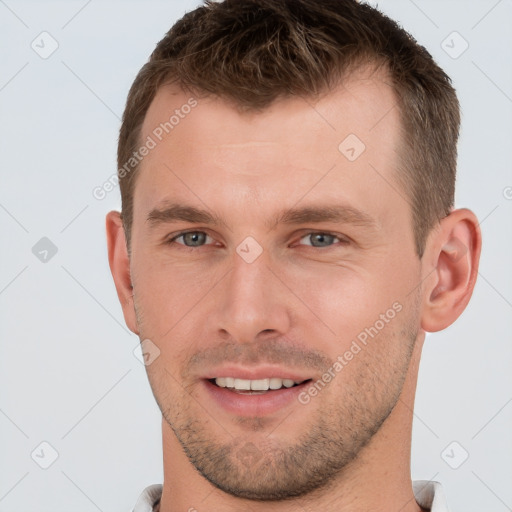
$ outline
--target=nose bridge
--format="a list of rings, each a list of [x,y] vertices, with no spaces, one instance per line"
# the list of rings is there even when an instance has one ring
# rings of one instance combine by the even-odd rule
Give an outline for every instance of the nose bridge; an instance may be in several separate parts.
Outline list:
[[[289,316],[282,294],[279,290],[275,278],[268,267],[270,263],[267,252],[263,251],[254,259],[246,256],[255,250],[249,239],[246,246],[243,242],[233,255],[232,271],[228,275],[222,290],[222,297],[218,304],[219,311],[218,330],[227,332],[235,341],[244,342],[253,342],[262,331],[274,331],[274,334],[283,334],[289,328]]]

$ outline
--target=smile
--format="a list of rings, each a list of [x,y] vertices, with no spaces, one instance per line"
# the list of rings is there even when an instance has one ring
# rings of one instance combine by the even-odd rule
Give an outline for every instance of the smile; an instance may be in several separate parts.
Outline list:
[[[226,388],[231,391],[244,394],[261,394],[270,391],[278,390],[284,388],[291,388],[301,384],[306,381],[295,381],[291,379],[274,377],[261,379],[243,379],[232,377],[219,377],[209,380],[219,387]]]

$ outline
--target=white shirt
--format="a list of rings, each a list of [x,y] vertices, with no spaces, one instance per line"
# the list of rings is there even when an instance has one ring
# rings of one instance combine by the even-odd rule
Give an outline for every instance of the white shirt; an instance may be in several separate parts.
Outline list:
[[[412,482],[413,490],[417,504],[431,512],[450,512],[447,503],[441,484],[433,481],[418,480]],[[163,487],[161,484],[155,484],[146,488],[140,496],[132,512],[154,512],[154,506],[160,499]]]

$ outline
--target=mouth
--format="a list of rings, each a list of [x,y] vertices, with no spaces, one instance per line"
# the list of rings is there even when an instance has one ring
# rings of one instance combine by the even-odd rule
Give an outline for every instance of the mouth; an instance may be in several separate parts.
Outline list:
[[[269,364],[250,367],[225,362],[221,367],[207,369],[200,378],[202,395],[204,392],[204,406],[218,414],[226,414],[230,417],[244,417],[249,418],[262,417],[279,419],[284,414],[289,414],[291,409],[302,406],[299,397],[315,378],[309,371],[305,370]]]
[[[311,381],[311,379],[296,381],[287,378],[273,377],[258,379],[244,379],[232,377],[218,377],[216,378],[207,379],[212,385],[234,393],[246,395],[259,395],[271,393],[276,391],[298,387]]]
[[[209,408],[213,407],[218,410],[222,410],[230,416],[243,417],[268,417],[278,415],[289,414],[289,408],[302,407],[298,398],[313,379],[300,380],[278,377],[267,377],[255,379],[245,379],[225,376],[203,379],[203,389],[206,394],[205,399],[205,405]]]

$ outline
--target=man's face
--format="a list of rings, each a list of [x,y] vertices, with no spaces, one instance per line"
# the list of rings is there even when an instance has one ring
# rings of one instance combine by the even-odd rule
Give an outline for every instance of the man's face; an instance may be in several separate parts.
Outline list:
[[[419,327],[419,302],[420,263],[414,250],[410,205],[396,178],[399,136],[399,114],[391,88],[376,76],[360,75],[318,101],[293,98],[278,101],[260,113],[242,113],[220,98],[199,99],[196,107],[182,109],[191,96],[171,87],[161,88],[147,113],[141,135],[142,142],[178,108],[181,114],[173,129],[143,160],[135,188],[131,266],[135,308],[141,341],[148,338],[161,352],[147,368],[152,389],[163,415],[192,463],[207,479],[228,493],[254,499],[279,499],[300,495],[326,484],[361,451],[392,410],[400,394]],[[194,218],[192,208],[204,212]]]

